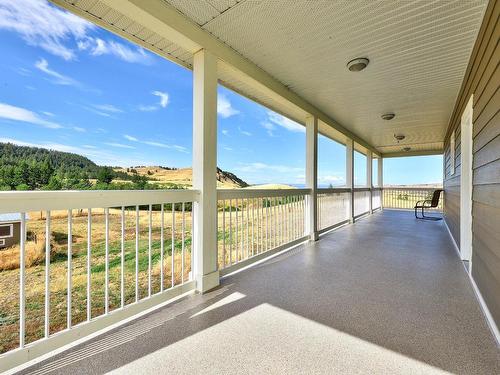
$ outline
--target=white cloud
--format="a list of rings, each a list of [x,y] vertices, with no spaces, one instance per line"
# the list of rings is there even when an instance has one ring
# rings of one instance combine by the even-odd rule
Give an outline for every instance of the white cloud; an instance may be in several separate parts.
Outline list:
[[[240,113],[239,111],[232,107],[232,106],[229,100],[223,95],[219,94],[218,96],[217,107],[217,113],[223,118],[227,118]]]
[[[252,133],[248,132],[249,131],[244,130],[240,127],[238,127],[239,132],[244,135],[248,136],[252,136]]]
[[[153,91],[152,94],[159,97],[160,98],[160,102],[159,104],[162,108],[166,108],[169,102],[169,97],[168,93],[159,91]]]
[[[117,113],[121,113],[124,111],[119,108],[115,107],[114,105],[108,104],[101,104],[97,105],[93,105],[93,107],[97,109],[106,112]]]
[[[229,131],[224,129],[224,130],[221,131],[223,135],[227,136],[229,133]]]
[[[126,134],[122,136],[124,137],[124,138],[130,141],[138,141],[138,139],[132,136]]]
[[[265,171],[282,173],[297,172],[303,171],[303,168],[295,167],[280,165],[273,165],[257,162],[253,162],[255,163],[250,163],[242,164],[239,166],[235,167],[235,169],[244,172],[250,172]]]
[[[145,112],[149,112],[154,111],[160,108],[156,107],[158,106],[151,105],[147,106],[145,105],[141,105],[138,107],[139,111]]]
[[[223,149],[229,151],[233,151],[233,149],[231,147],[223,146]]]
[[[81,146],[88,149],[96,149],[96,146],[90,145],[85,145],[87,144]]]
[[[47,116],[54,117],[55,115],[54,113],[46,111],[42,111],[41,113]]]
[[[34,112],[23,108],[14,106],[4,103],[0,103],[0,118],[17,121],[29,123],[47,128],[54,129],[58,129],[63,127],[59,124],[45,120],[38,115]]]
[[[113,147],[129,149],[135,149],[135,147],[128,145],[123,144],[114,142],[104,142],[104,144]]]
[[[41,59],[35,62],[35,67],[41,71],[54,78],[53,83],[61,85],[66,85],[79,86],[80,84],[75,80],[67,76],[61,74],[49,68],[47,60],[46,60],[42,58]]]
[[[276,126],[271,123],[266,121],[267,122],[262,122],[261,125],[266,129],[269,136],[274,136],[274,134],[273,132],[276,128]]]
[[[186,147],[178,145],[172,145],[159,142],[155,141],[149,141],[141,140],[135,137],[126,134],[122,136],[128,140],[134,142],[136,142],[151,146],[169,149],[173,149],[184,153],[189,153],[188,149]]]
[[[265,126],[266,122],[262,124],[266,129],[270,130],[266,126],[272,125],[276,125],[284,128],[290,131],[295,132],[305,132],[305,127],[292,120],[289,119],[277,113],[268,110],[267,115],[268,119],[267,124],[270,124]],[[275,129],[271,129],[272,132]]]
[[[0,0],[0,28],[18,33],[30,45],[39,47],[52,54],[61,57],[66,60],[72,60],[76,58],[75,51],[64,43],[72,37],[78,40],[84,38],[88,31],[96,27],[92,24],[77,16],[51,5],[45,0],[36,1],[28,0]]]
[[[105,40],[88,36],[86,38],[77,42],[78,49],[81,50],[89,51],[92,56],[111,55],[117,57],[126,62],[147,64],[151,63],[151,56],[149,55],[140,47],[134,48],[129,47],[124,44],[116,42],[112,40],[105,41]]]
[[[86,129],[81,127],[75,126],[73,128],[74,131],[81,132],[86,132]]]
[[[56,7],[45,0],[0,0],[0,28],[18,33],[29,45],[41,48],[47,52],[67,60],[77,60],[77,50],[88,51],[92,56],[111,55],[127,62],[149,64],[152,60],[152,55],[147,53],[143,48],[131,46],[111,40],[105,40],[93,37],[89,35],[97,26],[73,14]]]

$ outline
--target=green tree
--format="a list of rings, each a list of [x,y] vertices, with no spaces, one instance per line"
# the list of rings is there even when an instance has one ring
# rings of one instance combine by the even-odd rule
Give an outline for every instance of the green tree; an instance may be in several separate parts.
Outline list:
[[[112,181],[114,176],[113,171],[111,168],[107,167],[104,167],[100,168],[97,175],[97,179],[99,183],[108,184],[110,184]]]

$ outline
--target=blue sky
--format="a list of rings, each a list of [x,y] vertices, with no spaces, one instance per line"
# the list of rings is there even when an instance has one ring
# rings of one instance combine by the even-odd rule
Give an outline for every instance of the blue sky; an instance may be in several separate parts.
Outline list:
[[[81,154],[102,165],[134,166],[139,165],[160,165],[174,167],[190,167],[192,158],[192,72],[165,60],[42,0],[0,0],[0,141],[48,148]],[[218,115],[218,164],[222,169],[231,171],[250,183],[276,183],[303,184],[305,172],[305,132],[302,126],[224,88],[219,86]],[[319,185],[324,186],[345,184],[345,147],[324,137],[319,137]],[[424,180],[440,181],[441,162],[431,158],[428,165],[432,173],[426,171]],[[402,183],[419,177],[420,171],[409,177],[401,162],[391,162],[397,172],[394,178]],[[366,170],[360,169],[355,172],[356,183],[363,183]],[[362,165],[361,156],[356,155],[355,165]]]

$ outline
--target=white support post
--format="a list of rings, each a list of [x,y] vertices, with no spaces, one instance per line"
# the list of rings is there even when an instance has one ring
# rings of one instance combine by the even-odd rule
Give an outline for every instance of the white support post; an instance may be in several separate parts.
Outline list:
[[[308,116],[306,119],[306,187],[312,190],[307,199],[306,230],[306,235],[308,235],[312,241],[316,241],[318,238],[317,215],[317,160],[318,158],[317,153],[318,149],[317,145],[318,139],[318,119],[314,116]]]
[[[380,208],[382,211],[383,207],[383,198],[384,194],[383,187],[383,159],[381,155],[380,155],[378,159],[378,166],[377,170],[378,174],[378,186],[381,190],[380,191]]]
[[[350,223],[354,223],[354,143],[352,139],[347,139],[346,142],[346,186],[350,189],[350,193],[349,210],[348,215]]]
[[[217,201],[216,180],[217,158],[217,57],[205,50],[201,50],[194,54],[193,71],[193,188],[200,191],[199,202],[194,204],[194,226],[193,230],[194,248],[194,273],[196,280],[196,287],[198,291],[203,293],[210,290],[219,285],[219,273],[217,263]]]
[[[373,186],[372,178],[373,170],[372,172],[373,158],[372,151],[368,150],[366,155],[367,167],[366,169],[367,173],[367,185],[370,189],[369,194],[369,213],[371,214],[373,213],[373,209],[372,200],[373,196],[372,192]]]

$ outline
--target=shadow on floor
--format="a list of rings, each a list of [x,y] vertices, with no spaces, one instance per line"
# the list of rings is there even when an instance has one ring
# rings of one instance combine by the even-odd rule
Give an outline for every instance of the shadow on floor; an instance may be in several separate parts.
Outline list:
[[[28,369],[22,373],[103,373],[113,371],[120,373],[432,373],[500,374],[499,352],[483,317],[467,276],[442,221],[430,222],[416,220],[411,212],[397,211],[384,211],[325,235],[317,243],[304,245],[255,267],[226,278],[218,289],[204,295],[191,296],[67,351]]]

